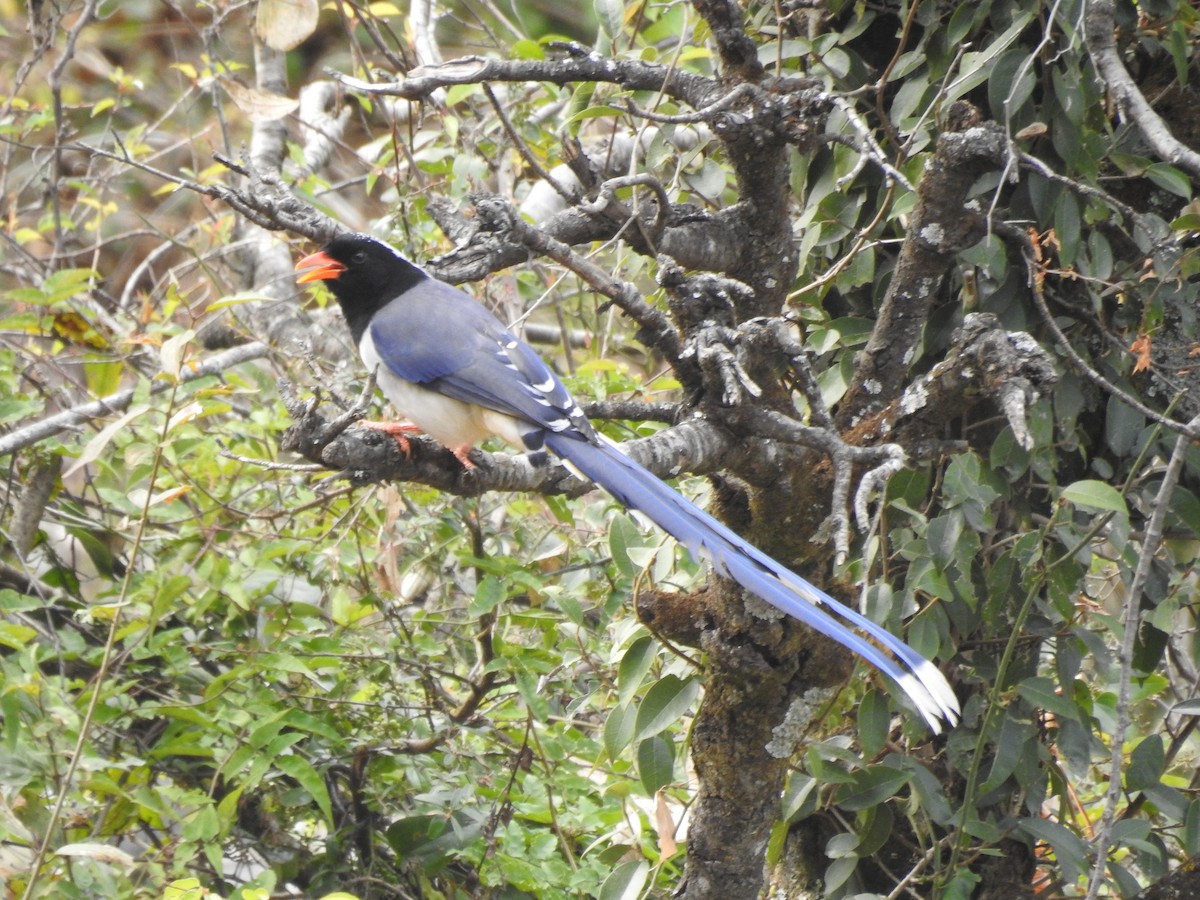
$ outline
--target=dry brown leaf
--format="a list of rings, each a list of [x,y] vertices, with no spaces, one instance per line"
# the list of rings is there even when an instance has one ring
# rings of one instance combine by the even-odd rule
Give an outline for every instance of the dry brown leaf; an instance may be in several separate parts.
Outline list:
[[[675,823],[668,806],[664,792],[660,789],[655,796],[655,828],[657,832],[659,853],[664,859],[674,856],[677,851],[677,845],[674,837]]]
[[[1150,368],[1151,358],[1151,341],[1149,336],[1145,334],[1140,334],[1130,346],[1130,352],[1134,353],[1137,358],[1132,371],[1135,374],[1146,371]]]
[[[277,120],[294,112],[299,107],[299,100],[245,86],[230,80],[222,80],[221,85],[237,106],[253,122],[264,122]]]
[[[319,0],[259,0],[255,24],[256,37],[270,48],[285,52],[293,49],[309,37],[316,29],[319,11]]]

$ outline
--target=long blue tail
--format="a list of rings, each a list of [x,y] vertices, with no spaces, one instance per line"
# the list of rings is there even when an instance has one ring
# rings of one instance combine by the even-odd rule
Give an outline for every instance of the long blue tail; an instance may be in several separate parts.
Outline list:
[[[779,609],[858,654],[896,682],[916,706],[935,734],[940,733],[943,721],[953,726],[960,718],[959,704],[950,686],[938,669],[899,639],[781,565],[695,505],[609,443],[591,444],[578,434],[546,432],[543,445],[570,464],[628,508],[640,511],[687,548],[695,558],[708,558],[717,571]],[[854,627],[866,633],[880,647],[853,631]]]

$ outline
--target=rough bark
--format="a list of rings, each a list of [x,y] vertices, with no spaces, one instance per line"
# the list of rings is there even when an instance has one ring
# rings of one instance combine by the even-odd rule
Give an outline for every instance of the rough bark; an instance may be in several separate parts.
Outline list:
[[[969,189],[981,173],[1001,166],[1007,144],[1003,130],[994,123],[975,125],[960,133],[945,133],[938,139],[937,150],[918,186],[918,199],[895,269],[875,321],[870,339],[859,358],[852,384],[838,411],[838,423],[846,428],[877,412],[894,399],[908,381],[911,365],[918,356],[930,309],[954,260],[955,254],[977,242],[987,232],[985,211],[966,207]]]

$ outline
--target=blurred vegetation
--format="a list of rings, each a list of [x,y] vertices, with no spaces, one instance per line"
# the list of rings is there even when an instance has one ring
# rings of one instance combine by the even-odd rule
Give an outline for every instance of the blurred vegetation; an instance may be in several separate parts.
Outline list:
[[[629,599],[646,583],[689,590],[704,570],[600,496],[455,498],[414,484],[359,487],[277,452],[288,417],[278,379],[355,398],[363,378],[354,361],[316,358],[298,343],[275,346],[216,374],[190,378],[195,365],[254,335],[230,310],[249,303],[243,224],[225,204],[182,187],[235,181],[214,153],[240,161],[262,114],[250,2],[0,3],[0,440],[51,414],[129,389],[124,406],[7,454],[0,516],[0,880],[12,897],[462,897],[667,896],[685,867],[684,817],[694,796],[688,731],[702,694],[695,660],[652,639]],[[788,314],[803,327],[825,398],[843,398],[894,265],[916,195],[862,160],[861,121],[908,184],[919,182],[954,101],[968,99],[1046,169],[986,173],[972,190],[977,207],[1032,232],[1055,323],[1100,381],[1081,375],[1031,299],[1030,275],[1013,243],[992,232],[963,254],[932,307],[914,377],[938,363],[967,311],[990,312],[1055,355],[1060,381],[1031,411],[1031,450],[995,412],[970,416],[938,435],[959,451],[911,466],[889,482],[877,530],[856,538],[842,583],[870,580],[867,607],[952,671],[966,701],[965,724],[936,744],[898,720],[882,685],[858,673],[805,735],[767,852],[777,896],[919,896],[1091,896],[1130,897],[1200,852],[1195,552],[1200,535],[1200,456],[1129,398],[1183,423],[1196,415],[1197,175],[1158,154],[1104,93],[1082,38],[1083,3],[878,4],[746,5],[747,29],[769,71],[807,76],[848,101],[829,116],[830,141],[792,159],[790,211],[801,259]],[[521,202],[537,178],[480,85],[461,84],[405,118],[385,99],[358,96],[327,168],[306,173],[296,130],[285,172],[299,196],[350,226],[391,235],[421,260],[453,248],[428,215],[430,199],[492,189]],[[704,75],[717,69],[707,25],[684,3],[500,4],[467,0],[437,11],[441,52],[539,59],[561,38]],[[556,266],[540,260],[476,287],[512,320],[535,306],[538,321],[586,330],[585,346],[550,348],[580,398],[674,398],[676,384],[612,311]],[[1197,10],[1180,0],[1117,7],[1122,54],[1182,143],[1197,147]],[[364,78],[410,56],[409,8],[335,0],[321,7],[318,30],[286,57],[292,87],[323,78],[326,67]],[[547,169],[560,163],[563,133],[591,139],[644,126],[622,104],[655,98],[607,85],[511,85],[501,106],[523,143]],[[740,198],[720,143],[664,125],[636,164],[659,178],[673,200],[719,210]],[[654,261],[615,243],[595,248],[600,263],[661,302]],[[820,871],[801,876],[787,839],[806,828]],[[1147,540],[1149,516],[1166,503],[1162,546]],[[335,334],[324,299],[296,298]],[[607,425],[622,440],[658,426]],[[1142,618],[1134,640],[1123,641],[1131,608]],[[703,496],[707,482],[683,479],[682,490]]]

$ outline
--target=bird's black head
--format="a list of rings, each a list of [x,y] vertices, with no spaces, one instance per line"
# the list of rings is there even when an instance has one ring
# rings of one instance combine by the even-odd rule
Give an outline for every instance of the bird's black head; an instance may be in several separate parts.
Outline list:
[[[297,279],[298,283],[327,281],[332,292],[338,300],[356,341],[360,338],[372,316],[381,308],[427,278],[427,274],[387,245],[367,235],[359,234],[343,234],[333,239],[320,251],[304,258],[296,265],[297,271],[303,270]]]

